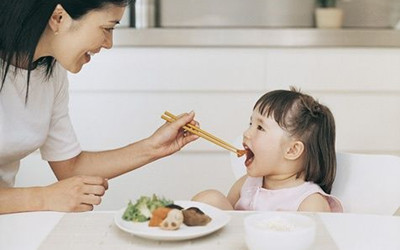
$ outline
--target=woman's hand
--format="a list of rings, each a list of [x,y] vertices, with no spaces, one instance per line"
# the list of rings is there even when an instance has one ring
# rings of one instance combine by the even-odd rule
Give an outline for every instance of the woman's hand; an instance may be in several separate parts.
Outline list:
[[[45,210],[69,212],[80,212],[93,210],[94,205],[99,205],[101,202],[101,198],[105,193],[108,188],[108,181],[102,177],[92,176],[75,176],[70,178],[62,180],[43,188],[44,206]]]
[[[178,151],[182,148],[187,144],[199,138],[198,136],[185,131],[182,127],[190,122],[193,125],[198,126],[197,122],[193,120],[195,115],[193,111],[192,112],[179,115],[177,120],[171,123],[167,122],[158,129],[155,132],[149,139],[151,143],[157,152],[159,152],[159,157],[163,157],[169,155]]]

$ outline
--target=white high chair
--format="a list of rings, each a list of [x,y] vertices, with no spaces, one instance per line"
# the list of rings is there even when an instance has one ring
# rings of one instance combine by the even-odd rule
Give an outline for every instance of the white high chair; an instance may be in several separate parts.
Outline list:
[[[333,185],[331,194],[335,196],[341,200],[344,207],[345,212],[350,213],[364,213],[388,215],[393,215],[400,206],[400,157],[389,155],[372,155],[341,153],[337,153],[337,171],[335,181]],[[237,179],[247,173],[244,164],[245,157],[238,158],[235,154],[231,154],[231,163],[234,174]]]
[[[337,172],[335,181],[332,188],[332,194],[338,197],[342,202],[346,212],[359,213],[367,213],[389,215],[393,215],[400,206],[400,157],[389,155],[370,155],[343,153],[337,153]]]

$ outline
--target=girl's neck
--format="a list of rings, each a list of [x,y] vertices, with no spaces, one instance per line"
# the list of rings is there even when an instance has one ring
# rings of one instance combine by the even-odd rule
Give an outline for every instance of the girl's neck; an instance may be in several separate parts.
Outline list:
[[[271,190],[287,188],[295,187],[305,183],[304,177],[302,173],[298,178],[296,173],[293,174],[288,175],[272,176],[263,176],[263,182],[262,187],[266,189],[271,189]]]

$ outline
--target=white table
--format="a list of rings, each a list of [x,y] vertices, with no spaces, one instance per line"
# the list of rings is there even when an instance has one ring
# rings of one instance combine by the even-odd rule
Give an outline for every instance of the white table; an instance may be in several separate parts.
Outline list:
[[[207,249],[247,249],[244,240],[243,218],[253,212],[228,212],[232,217],[231,222],[222,229],[210,235],[197,239],[175,242],[168,242],[154,241],[142,239],[124,232],[117,228],[113,221],[114,212],[61,213],[53,212],[43,212],[23,213],[7,215],[0,215],[0,249],[4,250],[55,249],[72,249],[76,250],[83,249],[87,250],[94,249]],[[400,216],[386,216],[353,214],[309,213],[308,215],[316,219],[318,228],[315,249],[387,249],[400,250]]]

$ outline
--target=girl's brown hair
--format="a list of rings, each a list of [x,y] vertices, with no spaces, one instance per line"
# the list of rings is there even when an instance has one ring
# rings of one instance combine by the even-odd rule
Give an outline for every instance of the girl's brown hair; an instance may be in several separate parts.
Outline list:
[[[293,137],[303,142],[305,147],[304,156],[304,166],[305,180],[314,182],[320,186],[326,193],[330,194],[336,173],[335,135],[335,125],[334,118],[329,108],[321,104],[311,96],[304,94],[292,87],[289,90],[277,90],[266,93],[257,101],[253,109],[259,111],[261,115],[273,117],[278,124]],[[300,172],[297,177],[302,173]]]

